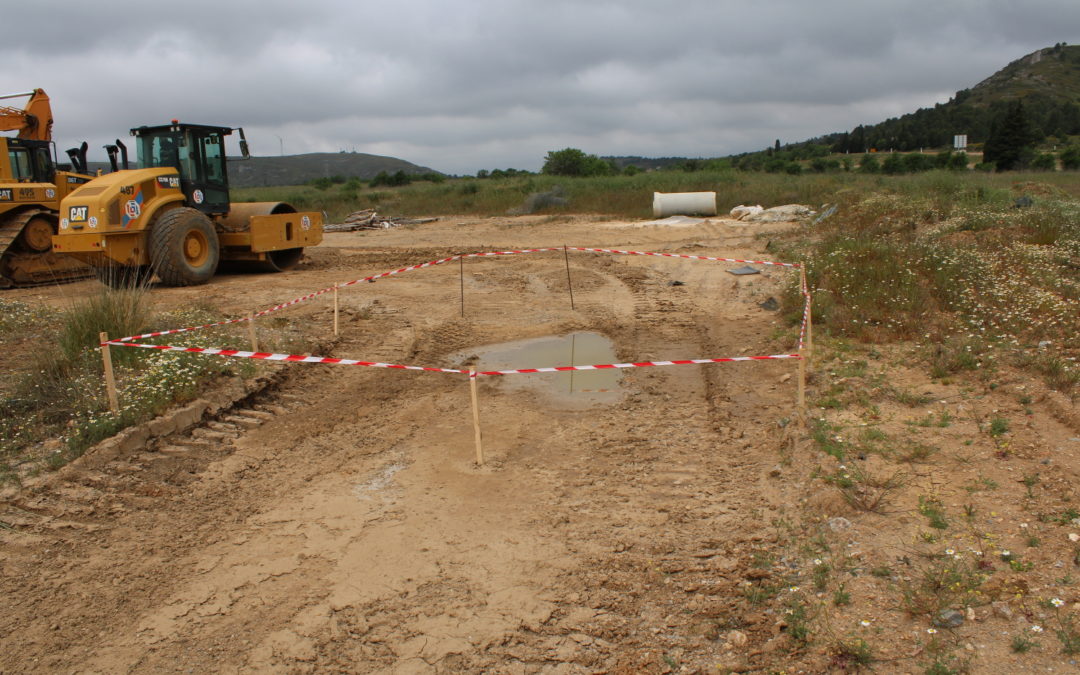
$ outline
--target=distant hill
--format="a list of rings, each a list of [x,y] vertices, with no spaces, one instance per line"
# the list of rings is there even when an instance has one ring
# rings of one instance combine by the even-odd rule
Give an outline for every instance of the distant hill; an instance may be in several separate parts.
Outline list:
[[[318,153],[284,156],[253,157],[249,160],[229,160],[230,185],[237,187],[252,187],[302,184],[318,178],[335,176],[354,177],[369,180],[381,172],[392,174],[400,170],[408,174],[433,173],[432,169],[414,164],[397,158],[352,152],[336,153]]]
[[[340,176],[347,178],[355,176],[368,181],[381,172],[392,174],[400,170],[408,174],[433,173],[432,169],[414,164],[397,158],[360,153],[317,153],[283,156],[255,157],[245,160],[238,158],[229,158],[228,169],[231,187],[256,187],[303,184],[318,178]],[[108,162],[89,162],[91,170],[109,171]]]
[[[859,126],[849,132],[829,134],[808,142],[831,146],[834,151],[860,153],[868,149],[909,151],[951,145],[954,134],[967,134],[969,143],[981,143],[985,141],[995,120],[999,118],[1012,101],[1022,100],[1028,118],[1040,138],[1051,136],[1062,138],[1080,133],[1080,47],[1061,44],[1041,49],[1013,62],[971,88],[958,91],[949,101],[876,124]]]
[[[952,146],[954,134],[967,134],[969,144],[981,144],[985,141],[995,120],[1000,119],[1011,101],[1023,100],[1026,114],[1040,139],[1080,135],[1080,47],[1061,44],[1041,49],[1014,61],[969,89],[960,90],[947,102],[874,124],[861,125],[848,132],[832,133],[782,147],[788,159],[804,160],[832,152],[862,153],[870,149],[908,151]],[[694,160],[676,157],[652,158],[621,156],[603,158],[612,161],[621,169],[632,164],[644,170],[678,167]],[[756,151],[727,157],[734,166],[741,168],[759,168],[767,152]]]
[[[1080,46],[1067,46],[1062,43],[1054,47],[1038,50],[1015,61],[970,89],[963,102],[969,105],[991,105],[1001,100],[1012,100],[1018,98],[1036,97],[1080,103]]]

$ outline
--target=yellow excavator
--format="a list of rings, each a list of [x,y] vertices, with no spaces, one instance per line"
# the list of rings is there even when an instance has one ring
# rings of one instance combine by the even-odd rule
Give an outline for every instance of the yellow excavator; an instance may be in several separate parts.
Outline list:
[[[67,151],[77,172],[66,171],[67,167],[56,163],[52,134],[53,120],[49,98],[41,88],[25,93],[0,95],[0,100],[30,97],[22,109],[0,104],[0,131],[18,131],[15,137],[0,136],[0,288],[67,281],[89,277],[92,269],[76,259],[53,253],[51,238],[58,230],[58,215],[61,201],[67,194],[93,178],[86,170],[86,146]]]
[[[238,130],[242,157],[250,157],[243,129],[184,123],[174,120],[168,125],[138,127],[130,131],[137,140],[139,168],[118,170],[85,183],[61,201],[59,233],[52,238],[54,252],[72,256],[92,265],[101,281],[117,287],[148,281],[154,276],[167,286],[202,285],[214,276],[221,261],[271,271],[292,269],[301,259],[304,247],[320,244],[323,236],[323,220],[321,212],[300,212],[285,202],[230,203],[225,138]]]

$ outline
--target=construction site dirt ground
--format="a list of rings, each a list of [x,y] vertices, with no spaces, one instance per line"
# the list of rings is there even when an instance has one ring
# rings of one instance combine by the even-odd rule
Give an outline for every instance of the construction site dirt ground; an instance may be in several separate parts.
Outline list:
[[[295,363],[272,366],[284,374],[217,420],[102,463],[88,456],[0,500],[0,672],[509,673],[823,672],[858,667],[825,636],[806,647],[791,637],[779,603],[756,604],[746,590],[772,574],[762,556],[785,562],[804,522],[841,518],[852,527],[826,528],[834,550],[893,559],[892,536],[915,527],[916,495],[944,483],[946,507],[958,503],[977,474],[1015,491],[1021,469],[990,466],[980,458],[947,464],[947,474],[914,465],[891,513],[857,513],[810,472],[833,459],[812,448],[796,426],[797,360],[625,369],[614,401],[584,404],[572,395],[514,386],[509,376],[480,378],[478,395],[486,464],[477,468],[468,379],[462,375]],[[798,329],[762,303],[779,296],[796,271],[759,266],[760,275],[732,276],[735,265],[682,259],[571,253],[572,309],[563,252],[466,260],[341,289],[340,337],[333,341],[330,294],[268,317],[325,340],[329,356],[418,365],[467,368],[474,348],[526,339],[594,331],[611,340],[619,361],[790,354]],[[164,308],[206,302],[232,314],[258,310],[337,283],[458,253],[566,244],[765,260],[767,239],[799,224],[745,224],[721,219],[684,227],[647,226],[586,218],[458,218],[384,231],[330,234],[297,270],[275,275],[220,275],[203,287],[153,289],[153,302]],[[1054,452],[1042,480],[1064,504],[1076,490],[1079,446],[1073,410],[1020,373],[1003,388],[967,404],[976,411],[1017,409],[1005,388],[1029,386],[1035,409],[1016,432],[1017,455],[1035,464]],[[926,628],[856,581],[853,606],[835,608],[838,635],[867,620],[879,672],[917,672]],[[1015,672],[1020,663],[1065,673],[1070,667],[1051,639],[1023,661],[992,635],[1015,627],[985,606],[969,617],[959,654],[979,653],[977,672]],[[955,405],[964,383],[936,384],[881,346],[894,381]],[[97,289],[88,281],[59,287],[14,290],[5,298],[58,305]],[[974,414],[937,441],[943,454],[981,452]],[[883,416],[922,415],[895,402],[882,402]],[[1000,492],[997,518],[1023,518]],[[1046,542],[1047,566],[1067,549]],[[824,371],[811,380],[814,392],[828,381]]]

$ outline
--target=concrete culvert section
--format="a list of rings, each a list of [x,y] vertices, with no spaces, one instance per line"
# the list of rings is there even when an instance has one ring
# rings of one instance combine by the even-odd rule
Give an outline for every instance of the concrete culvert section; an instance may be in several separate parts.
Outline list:
[[[661,193],[653,192],[653,215],[657,218],[680,215],[697,216],[713,216],[717,215],[716,192]]]

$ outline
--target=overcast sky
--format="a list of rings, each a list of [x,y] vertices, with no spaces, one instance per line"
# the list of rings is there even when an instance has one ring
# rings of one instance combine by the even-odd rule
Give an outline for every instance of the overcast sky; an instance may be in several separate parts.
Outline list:
[[[254,154],[354,151],[394,156],[444,172],[463,174],[486,168],[539,169],[548,151],[577,146],[590,154],[711,157],[753,150],[879,121],[943,101],[1027,53],[1059,42],[1080,43],[1080,0],[430,0],[239,0],[152,2],[34,0],[4,3],[0,47],[0,95],[43,87],[52,99],[60,151],[85,139],[91,143],[91,158],[105,156],[100,146],[137,125],[167,123],[169,119],[245,127]]]

